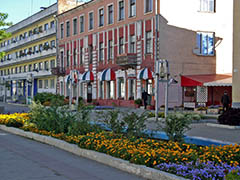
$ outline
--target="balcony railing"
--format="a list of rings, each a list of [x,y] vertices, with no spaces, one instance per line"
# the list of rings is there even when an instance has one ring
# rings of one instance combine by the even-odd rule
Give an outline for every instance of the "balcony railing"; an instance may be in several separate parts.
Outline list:
[[[65,74],[66,72],[64,67],[55,67],[54,69],[53,67],[51,71],[53,75],[60,76],[65,76]]]
[[[44,58],[55,54],[56,56],[56,48],[51,48],[53,49],[44,50],[38,53],[31,54],[31,55],[29,54],[25,56],[19,58],[13,59],[9,61],[5,61],[0,63],[0,67],[6,66],[9,65],[19,64],[22,63],[34,60]]]
[[[117,56],[116,64],[120,66],[127,67],[135,67],[137,64],[137,56],[134,52],[134,54],[132,53],[130,54],[125,54]]]
[[[56,29],[55,28],[51,28],[47,30],[46,31],[40,32],[29,37],[27,37],[24,39],[20,40],[15,43],[11,43],[11,44],[4,47],[0,48],[0,51],[9,51],[15,48],[17,48],[22,45],[29,43],[32,43],[34,41],[39,40],[43,38],[53,34],[56,33]]]

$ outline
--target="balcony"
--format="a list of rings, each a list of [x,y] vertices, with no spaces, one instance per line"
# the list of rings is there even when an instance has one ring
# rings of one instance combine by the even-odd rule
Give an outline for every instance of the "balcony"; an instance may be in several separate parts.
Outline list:
[[[0,63],[0,67],[2,67],[10,65],[14,65],[24,63],[26,62],[35,60],[56,55],[56,48],[51,48],[53,49],[44,50],[41,52],[29,55],[26,55],[26,56],[15,59],[13,59],[9,61],[5,61]]]
[[[27,37],[24,39],[20,40],[15,43],[11,43],[11,44],[4,47],[0,48],[0,51],[4,51],[4,52],[12,50],[16,48],[19,48],[19,46],[26,45],[30,43],[32,43],[37,40],[37,41],[54,34],[56,34],[56,30],[55,28],[51,28],[47,30],[40,33],[40,32],[36,34],[32,35],[34,36]]]
[[[125,54],[117,56],[116,64],[118,65],[126,68],[131,67],[135,67],[137,64],[137,54],[133,53],[129,54]]]
[[[51,71],[43,70],[37,72],[36,71],[21,73],[14,74],[3,76],[7,81],[14,80],[27,79],[27,78],[29,74],[33,74],[33,77],[36,78],[48,76],[51,76],[52,75]]]
[[[60,76],[65,76],[65,74],[66,72],[64,67],[55,67],[54,69],[53,67],[51,71],[53,75]]]

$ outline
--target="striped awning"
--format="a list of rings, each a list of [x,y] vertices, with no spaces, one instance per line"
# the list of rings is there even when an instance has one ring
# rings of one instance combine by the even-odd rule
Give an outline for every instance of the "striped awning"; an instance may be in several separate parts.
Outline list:
[[[90,71],[85,72],[82,76],[82,79],[80,80],[85,81],[94,81],[94,76],[92,72]]]
[[[138,79],[142,79],[146,80],[149,79],[153,79],[153,74],[151,70],[147,68],[142,69],[140,72],[139,72],[137,77]]]
[[[102,72],[100,77],[100,81],[112,81],[116,80],[116,76],[114,71],[110,68],[106,69]]]

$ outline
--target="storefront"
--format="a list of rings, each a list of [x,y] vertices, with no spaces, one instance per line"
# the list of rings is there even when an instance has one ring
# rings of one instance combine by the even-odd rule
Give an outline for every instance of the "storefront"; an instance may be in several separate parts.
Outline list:
[[[221,98],[225,90],[226,91],[227,91],[230,98],[231,100],[232,94],[232,76],[230,75],[222,74],[224,75],[218,74],[214,74],[210,75],[189,75],[181,76],[181,85],[183,89],[183,93],[182,98],[184,107],[187,108],[194,108],[200,106],[221,105]]]

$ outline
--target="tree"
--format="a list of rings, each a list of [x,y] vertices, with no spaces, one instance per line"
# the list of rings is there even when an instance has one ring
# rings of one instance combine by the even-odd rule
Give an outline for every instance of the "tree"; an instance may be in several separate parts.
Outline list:
[[[5,22],[5,21],[8,17],[8,14],[4,13],[1,13],[0,11],[0,41],[1,41],[6,38],[11,36],[11,33],[7,33],[5,30],[5,28],[12,25],[13,24],[9,22]],[[4,52],[0,52],[0,58],[2,58],[5,54]]]

